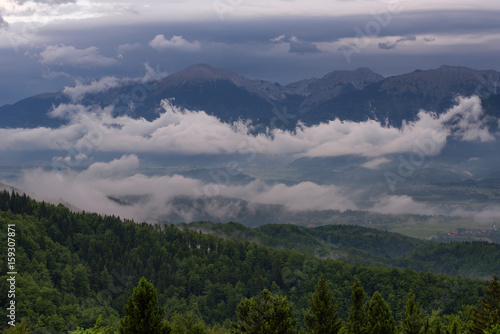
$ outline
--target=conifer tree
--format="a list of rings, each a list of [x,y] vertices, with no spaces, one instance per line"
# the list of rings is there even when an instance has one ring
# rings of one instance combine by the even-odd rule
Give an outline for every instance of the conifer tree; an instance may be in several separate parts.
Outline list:
[[[138,284],[138,286],[134,288],[132,296],[129,299],[125,307],[125,317],[121,319],[119,333],[122,334],[165,334],[170,332],[170,328],[166,326],[163,320],[163,308],[158,305],[158,300],[156,291],[152,283],[148,282],[143,276]]]
[[[338,302],[333,304],[333,293],[329,288],[326,281],[322,275],[317,285],[315,291],[312,295],[312,300],[309,301],[310,307],[310,311],[304,316],[305,323],[308,329],[308,333],[315,334],[337,334],[342,327],[342,320],[339,319],[337,310]]]
[[[420,334],[424,328],[425,322],[425,317],[422,309],[418,305],[415,300],[415,295],[412,290],[407,295],[405,316],[401,323],[401,329],[403,334]]]
[[[296,320],[292,318],[293,308],[290,302],[284,297],[270,293],[267,289],[264,289],[261,296],[243,300],[238,304],[236,313],[239,322],[232,324],[233,328],[233,333],[264,334],[296,334]]]
[[[469,329],[469,333],[474,334],[483,334],[484,331],[488,331],[495,325],[500,324],[500,277],[496,275],[493,275],[492,280],[488,282],[485,288],[486,297],[479,300],[483,309],[473,308],[472,326]]]
[[[372,334],[395,334],[395,322],[388,304],[382,297],[378,291],[376,291],[369,302],[367,304],[365,310],[366,317],[365,318],[365,332]]]
[[[364,291],[360,281],[358,278],[356,278],[352,288],[351,299],[352,306],[349,314],[345,328],[345,334],[364,334],[365,317],[363,305],[364,301]]]

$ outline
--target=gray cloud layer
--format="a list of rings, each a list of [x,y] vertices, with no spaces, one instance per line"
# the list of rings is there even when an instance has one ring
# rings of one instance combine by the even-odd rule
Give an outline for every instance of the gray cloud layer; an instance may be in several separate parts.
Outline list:
[[[12,78],[7,82],[0,82],[0,104],[13,103],[22,98],[48,91],[57,91],[70,83],[68,77],[82,78],[86,81],[106,76],[127,77],[136,77],[145,62],[163,67],[169,72],[176,72],[196,63],[207,63],[217,67],[230,68],[248,77],[276,81],[282,84],[313,76],[320,77],[332,70],[367,67],[386,76],[414,71],[418,60],[418,69],[436,68],[454,58],[454,63],[466,66],[499,70],[498,65],[497,33],[500,27],[499,12],[494,10],[404,11],[391,16],[390,23],[382,27],[376,35],[371,47],[364,48],[347,62],[342,52],[332,45],[344,40],[347,45],[360,38],[354,28],[364,31],[368,23],[377,21],[373,15],[347,15],[333,19],[329,17],[281,17],[262,20],[219,20],[214,14],[214,20],[201,20],[194,22],[159,22],[125,25],[99,23],[83,20],[77,25],[62,22],[56,26],[49,24],[40,26],[34,31],[24,32],[19,24],[12,26],[11,33],[0,36],[0,57],[12,66],[0,68],[0,77]],[[377,46],[381,42],[381,47],[391,48],[394,36],[413,36],[417,37],[418,54],[402,53],[397,49],[379,54]],[[298,42],[287,42],[280,46],[270,41],[280,35],[295,36]],[[474,39],[474,47],[468,48],[461,44],[471,34],[490,39],[483,42]],[[157,36],[162,36],[157,46],[166,47],[159,52],[148,45]],[[45,72],[60,72],[62,66],[65,76],[45,76]],[[423,38],[434,39],[433,43],[418,44]],[[62,53],[85,57],[80,61]],[[41,59],[32,56],[41,52],[46,52]],[[441,43],[450,39],[454,40],[452,45]]]

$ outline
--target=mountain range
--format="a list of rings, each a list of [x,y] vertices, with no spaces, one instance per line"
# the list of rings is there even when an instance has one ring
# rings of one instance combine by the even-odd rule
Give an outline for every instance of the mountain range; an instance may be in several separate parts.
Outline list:
[[[87,84],[79,84],[56,93],[47,93],[29,97],[11,105],[0,106],[0,127],[7,128],[25,127],[34,128],[41,126],[56,127],[67,122],[47,115],[52,108],[62,103],[76,103],[88,106],[114,106],[114,115],[129,115],[135,118],[156,119],[162,99],[170,99],[174,105],[192,110],[202,110],[228,123],[240,119],[249,119],[256,125],[266,126],[279,120],[279,126],[291,129],[300,121],[308,125],[316,124],[337,118],[359,122],[369,119],[375,119],[390,125],[399,126],[405,121],[414,120],[419,110],[441,113],[454,104],[456,96],[478,95],[482,99],[486,114],[500,118],[500,72],[489,70],[479,70],[456,66],[445,66],[435,69],[414,72],[385,78],[367,68],[361,68],[350,71],[333,71],[320,78],[309,78],[285,85],[262,80],[251,80],[229,69],[217,69],[205,64],[197,64],[177,73],[151,81],[132,79],[102,78]]]

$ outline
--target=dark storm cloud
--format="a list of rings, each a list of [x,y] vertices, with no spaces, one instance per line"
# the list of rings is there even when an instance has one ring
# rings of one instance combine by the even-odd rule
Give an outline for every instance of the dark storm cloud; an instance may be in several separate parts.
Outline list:
[[[112,41],[114,49],[120,44],[133,43],[140,43],[146,46],[156,35],[163,34],[166,38],[181,34],[185,40],[197,40],[203,43],[225,43],[235,47],[250,43],[272,43],[269,41],[279,35],[294,36],[300,41],[333,42],[343,38],[356,38],[356,26],[364,31],[366,25],[372,21],[376,21],[376,17],[372,15],[354,15],[331,18],[310,18],[306,17],[282,18],[272,18],[268,20],[224,21],[170,22],[159,24],[149,24],[142,26],[89,26],[84,31],[80,28],[74,29],[69,26],[63,31],[51,32],[47,30],[48,38],[53,34],[59,39],[55,42],[68,44],[77,43],[74,39],[75,33],[79,36],[78,41],[86,46],[95,45],[102,49]],[[388,24],[381,28],[377,36],[401,36],[407,40],[414,40],[416,35],[425,34],[471,33],[478,32],[496,32],[500,29],[499,12],[485,11],[468,12],[462,11],[437,11],[433,12],[405,12],[398,14],[393,14]],[[72,43],[64,41],[69,39]],[[96,42],[101,38],[101,43]]]
[[[420,34],[453,34],[488,33],[486,32],[496,33],[500,27],[500,22],[498,18],[500,11],[487,11],[479,10],[475,11],[455,10],[443,10],[441,11],[427,11],[405,12],[393,15],[390,23],[382,29],[380,36],[412,36]]]
[[[356,27],[365,32],[367,24],[373,21],[377,22],[377,15],[351,15],[351,16],[315,18],[297,17],[286,19],[281,18],[271,19],[267,21],[213,22],[200,22],[195,25],[191,24],[177,25],[171,28],[180,27],[181,31],[172,34],[181,34],[188,39],[184,31],[203,31],[210,40],[219,42],[234,43],[257,42],[271,39],[279,35],[295,36],[300,40],[320,42],[330,42],[345,38],[356,37]],[[428,34],[456,34],[489,32],[496,33],[500,30],[499,11],[484,11],[445,10],[441,11],[430,11],[404,12],[397,14],[392,14],[387,25],[383,26],[377,36],[406,36],[410,42],[415,35]],[[193,36],[197,39],[201,41],[200,36]],[[162,33],[168,30],[157,32]]]
[[[396,49],[397,45],[400,43],[408,41],[416,41],[416,36],[411,35],[409,36],[405,36],[398,39],[394,42],[384,42],[378,43],[378,48],[380,49],[387,50]]]
[[[391,49],[391,45],[398,39],[406,39],[405,44],[426,35],[427,41],[440,35],[458,36],[462,34],[495,34],[500,30],[499,11],[450,11],[436,11],[404,12],[392,15],[387,25],[383,26],[375,37],[383,38],[380,47],[392,50],[379,55],[367,48],[353,55],[351,63],[347,63],[343,54],[335,50],[319,52],[323,47],[322,43],[333,43],[343,40],[346,45],[352,44],[357,36],[356,27],[363,31],[368,23],[377,21],[375,15],[357,15],[337,17],[309,17],[271,18],[264,20],[238,20],[151,23],[117,26],[107,24],[104,20],[100,24],[83,22],[77,27],[67,24],[62,31],[60,26],[46,25],[39,29],[36,36],[43,40],[44,46],[19,45],[20,52],[16,54],[7,42],[0,52],[1,60],[8,62],[11,66],[0,67],[0,77],[15,78],[7,83],[0,83],[0,105],[15,102],[22,98],[46,91],[54,91],[68,85],[68,77],[50,76],[54,79],[44,79],[42,74],[62,71],[84,82],[106,76],[129,77],[141,77],[145,74],[143,64],[147,62],[169,73],[178,72],[195,63],[206,63],[215,67],[230,68],[249,78],[268,80],[284,84],[305,78],[320,77],[333,70],[367,67],[386,76],[410,72],[417,68],[424,69],[435,68],[445,64],[454,64],[485,69],[498,69],[498,50],[490,45],[484,49],[465,48],[461,45],[448,45],[445,52],[400,56],[398,48]],[[39,64],[37,57],[23,55],[27,51],[38,56],[47,45],[63,45],[83,51],[95,46],[104,57],[117,60],[117,65],[98,69],[61,68],[54,63]],[[174,36],[181,36],[188,41],[200,41],[201,52],[182,52],[178,50],[159,52],[147,45],[159,34],[170,40]],[[295,37],[299,42],[281,49],[271,40],[282,35]],[[380,40],[372,44],[376,49]],[[302,52],[302,57],[297,57],[297,52]],[[433,48],[440,46],[437,40]],[[289,38],[282,43],[291,43]],[[39,79],[33,76],[39,72]]]
[[[378,47],[381,49],[387,50],[394,49],[396,48],[396,44],[394,43],[388,42],[384,42],[386,43],[378,43]]]

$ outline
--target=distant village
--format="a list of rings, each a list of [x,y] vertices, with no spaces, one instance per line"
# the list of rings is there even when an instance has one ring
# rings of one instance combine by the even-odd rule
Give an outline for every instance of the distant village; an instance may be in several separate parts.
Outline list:
[[[497,224],[493,224],[491,228],[473,229],[457,228],[457,232],[448,232],[447,235],[451,237],[458,236],[475,236],[482,237],[487,236],[492,233],[492,232],[497,230],[496,225]]]

